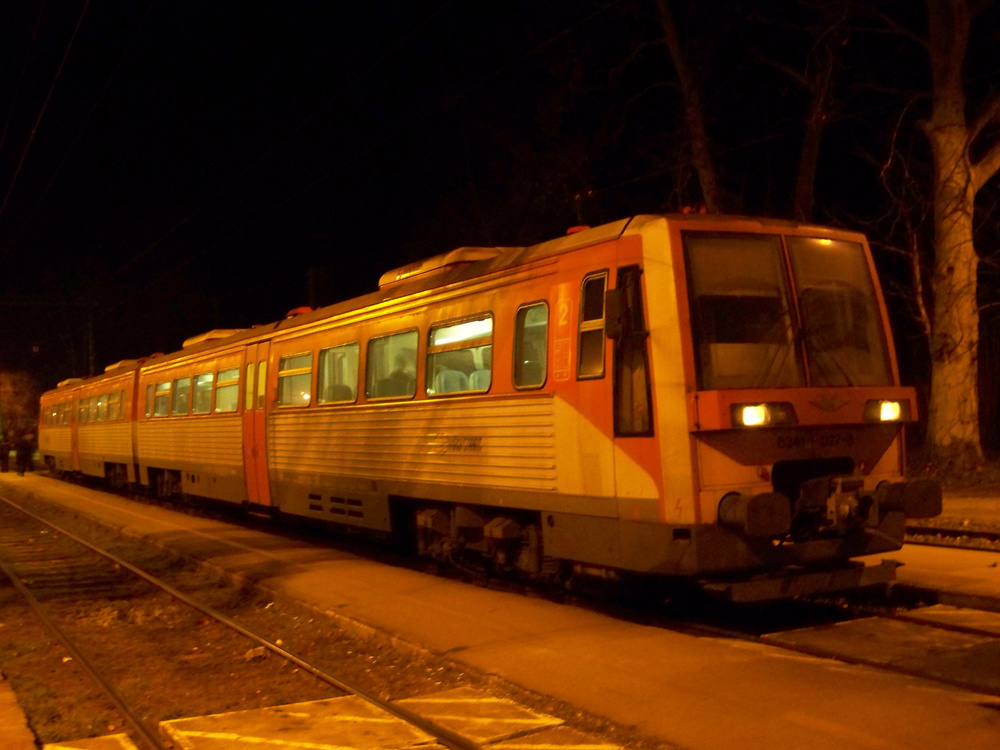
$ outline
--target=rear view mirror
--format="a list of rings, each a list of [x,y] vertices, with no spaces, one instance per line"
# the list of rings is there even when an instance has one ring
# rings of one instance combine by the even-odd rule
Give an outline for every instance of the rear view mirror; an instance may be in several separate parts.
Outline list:
[[[605,293],[605,333],[608,338],[614,339],[618,339],[622,332],[622,320],[621,297],[618,289],[608,289]]]

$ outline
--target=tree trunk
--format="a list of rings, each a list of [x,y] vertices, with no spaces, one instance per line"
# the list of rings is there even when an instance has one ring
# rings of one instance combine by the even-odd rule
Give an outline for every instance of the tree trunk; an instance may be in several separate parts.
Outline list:
[[[666,44],[677,74],[683,98],[685,117],[691,143],[692,163],[698,176],[706,208],[709,213],[721,213],[727,210],[725,197],[720,183],[711,152],[710,141],[705,123],[699,90],[690,72],[686,57],[683,52],[668,0],[657,0],[660,21]]]
[[[979,315],[976,295],[978,259],[974,250],[972,224],[974,194],[961,158],[955,155],[956,149],[964,154],[966,141],[964,130],[952,134],[950,147],[948,134],[938,131],[934,151],[938,176],[934,199],[935,245],[935,263],[931,283],[934,299],[930,347],[932,361],[931,386],[928,421],[928,438],[935,461],[957,472],[964,472],[983,462],[979,433],[978,364]]]
[[[963,473],[983,462],[980,440],[978,397],[978,357],[979,315],[976,295],[978,259],[973,246],[973,210],[978,178],[969,151],[972,134],[966,122],[964,87],[962,77],[971,18],[965,0],[928,0],[930,61],[933,80],[932,115],[922,126],[932,146],[935,176],[933,202],[935,263],[931,284],[934,300],[930,346],[932,366],[928,424],[928,440],[933,460],[943,469]]]

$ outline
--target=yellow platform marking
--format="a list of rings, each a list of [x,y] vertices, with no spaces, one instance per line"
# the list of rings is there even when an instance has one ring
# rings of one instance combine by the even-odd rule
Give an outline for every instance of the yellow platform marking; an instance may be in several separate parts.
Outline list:
[[[47,743],[43,745],[43,750],[139,750],[127,734],[119,733],[119,734],[53,743]]]
[[[491,746],[497,750],[625,750],[621,746],[601,741],[565,726],[560,726],[546,729],[527,735],[501,742]]]
[[[416,712],[428,719],[477,742],[495,742],[516,735],[562,724],[560,719],[535,712],[513,701],[486,694],[470,688],[458,688],[440,693],[397,701],[398,704]]]
[[[428,744],[432,737],[353,695],[325,700],[167,721],[160,726],[182,750],[233,750],[239,748],[281,748],[285,750],[346,750],[383,747],[401,748]]]
[[[182,731],[178,733],[177,739],[183,743],[185,738],[200,738],[245,743],[251,745],[272,745],[287,748],[298,748],[304,750],[357,750],[355,745],[335,745],[283,739],[278,739],[240,735],[235,733],[194,731]]]

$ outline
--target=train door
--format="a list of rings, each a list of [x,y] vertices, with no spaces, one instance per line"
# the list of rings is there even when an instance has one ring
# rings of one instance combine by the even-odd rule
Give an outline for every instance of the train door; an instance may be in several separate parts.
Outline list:
[[[654,436],[651,379],[649,359],[649,337],[643,301],[641,266],[626,265],[617,268],[615,288],[608,296],[607,313],[607,331],[609,342],[613,347],[612,364],[612,393],[615,449],[615,481],[620,517],[638,520],[656,513],[659,504],[647,502],[658,498],[658,484],[660,480],[658,447]]]
[[[552,372],[556,393],[566,399],[572,408],[570,420],[560,416],[557,403],[557,423],[560,434],[559,447],[560,485],[567,492],[595,497],[612,498],[615,493],[611,403],[611,381],[608,364],[605,328],[605,296],[609,286],[609,270],[599,268],[583,273],[576,292],[576,309],[572,307],[573,291],[569,285],[560,285],[557,294],[553,329]],[[575,363],[570,354],[575,348],[576,354]]]
[[[251,504],[264,505],[271,505],[267,463],[266,434],[266,425],[267,405],[266,394],[269,341],[247,346],[243,418],[243,450],[248,499]]]

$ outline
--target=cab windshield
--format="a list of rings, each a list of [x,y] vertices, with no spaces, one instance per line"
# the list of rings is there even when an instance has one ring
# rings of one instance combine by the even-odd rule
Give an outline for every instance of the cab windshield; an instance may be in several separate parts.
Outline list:
[[[863,247],[857,243],[822,238],[689,232],[684,234],[693,333],[697,360],[699,389],[891,385],[886,342]]]

